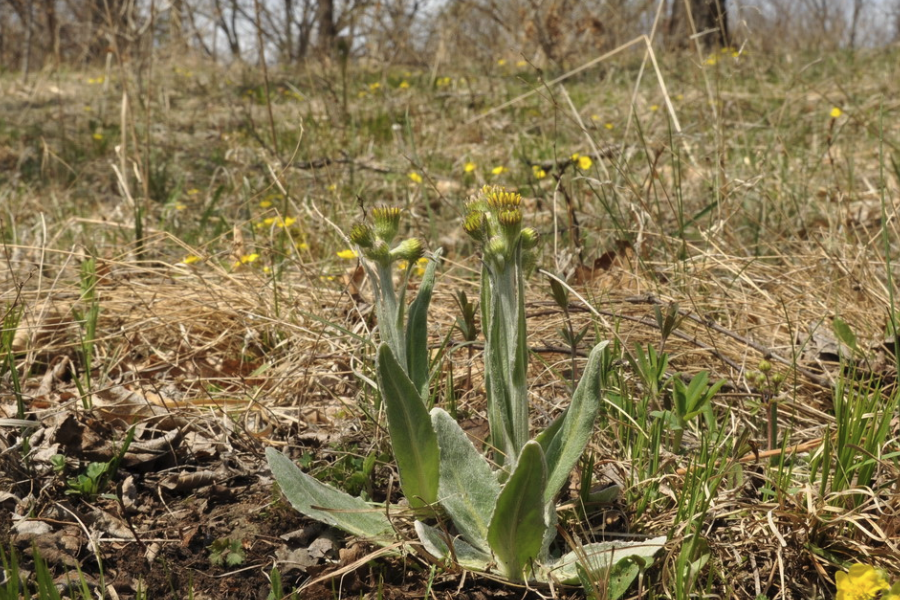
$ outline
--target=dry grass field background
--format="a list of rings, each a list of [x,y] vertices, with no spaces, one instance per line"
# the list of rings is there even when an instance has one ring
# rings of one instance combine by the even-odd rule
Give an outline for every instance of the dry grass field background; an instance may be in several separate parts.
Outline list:
[[[469,344],[457,326],[459,291],[477,300],[479,261],[461,226],[465,201],[484,184],[502,184],[523,194],[526,217],[542,235],[541,269],[527,284],[532,412],[543,423],[564,408],[570,384],[595,340],[614,340],[615,364],[589,450],[592,471],[573,478],[561,522],[582,542],[667,534],[669,542],[630,597],[831,598],[836,573],[859,561],[900,576],[900,447],[896,289],[900,192],[900,84],[896,79],[897,48],[810,56],[727,49],[707,55],[656,56],[658,71],[640,44],[558,82],[515,56],[465,68],[448,63],[431,70],[373,63],[262,71],[170,57],[140,70],[135,65],[35,74],[27,85],[7,74],[0,81],[0,234],[2,238],[0,384],[0,548],[33,575],[37,550],[56,582],[81,581],[72,598],[267,598],[297,593],[299,598],[580,598],[582,589],[519,589],[448,566],[436,569],[420,556],[366,558],[373,549],[303,519],[281,497],[263,458],[265,446],[283,449],[319,478],[378,502],[397,492],[373,374],[373,299],[344,234],[375,205],[402,207],[405,227],[431,250],[444,249],[429,327],[435,369],[433,401],[454,412],[474,440],[486,437],[480,337]],[[652,412],[671,407],[672,381],[702,372],[725,382],[712,401],[717,427],[691,419],[680,448],[672,445],[671,424]],[[585,485],[622,489],[614,500],[577,509]],[[568,313],[554,303],[546,271],[571,285]],[[656,378],[640,367],[649,346],[669,357]],[[585,336],[573,349],[563,336],[570,324]],[[662,330],[656,314],[675,319]],[[269,581],[277,566],[283,589]]]

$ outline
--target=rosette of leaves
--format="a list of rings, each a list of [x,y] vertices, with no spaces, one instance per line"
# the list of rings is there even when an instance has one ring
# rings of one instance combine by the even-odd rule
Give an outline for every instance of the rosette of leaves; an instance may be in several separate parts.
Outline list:
[[[562,556],[551,555],[551,546],[556,536],[556,499],[589,440],[601,399],[604,371],[612,363],[604,341],[591,351],[582,377],[566,410],[533,440],[529,439],[529,427],[526,376],[528,355],[524,306],[524,278],[534,264],[539,235],[532,228],[523,227],[519,195],[498,187],[485,187],[480,198],[468,204],[464,230],[483,246],[482,315],[485,338],[485,373],[491,436],[500,468],[494,469],[452,417],[440,407],[426,412],[422,391],[410,374],[409,353],[415,351],[406,334],[406,363],[385,336],[378,352],[379,383],[388,415],[390,433],[404,491],[411,504],[439,504],[452,527],[437,527],[420,516],[414,526],[422,547],[433,556],[480,572],[495,569],[510,581],[551,580],[572,583],[609,575],[626,586],[666,542],[665,536],[638,542],[609,542],[583,545]],[[395,541],[394,529],[383,508],[378,509],[303,474],[289,458],[271,448],[267,450],[268,463],[287,498],[303,514],[385,545]],[[352,237],[375,266],[374,272],[383,288],[392,280],[377,270],[390,263],[390,251],[378,242],[387,240],[376,230],[355,229]],[[402,319],[382,305],[378,317],[401,325]],[[430,494],[431,475],[435,475],[434,500],[427,500],[424,491]],[[380,299],[392,297],[382,288]],[[411,484],[411,473],[422,477]],[[409,493],[422,483],[416,495]]]

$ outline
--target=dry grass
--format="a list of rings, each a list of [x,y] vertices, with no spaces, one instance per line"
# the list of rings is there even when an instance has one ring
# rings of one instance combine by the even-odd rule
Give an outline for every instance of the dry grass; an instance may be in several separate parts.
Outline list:
[[[829,361],[838,346],[832,323],[836,317],[852,326],[859,348],[846,358],[858,380],[877,377],[886,399],[897,394],[895,342],[884,343],[893,308],[898,236],[900,109],[895,81],[883,79],[894,57],[825,57],[805,63],[748,54],[739,59],[662,61],[659,78],[638,77],[641,56],[621,55],[597,82],[593,72],[552,87],[538,84],[529,69],[447,72],[448,85],[402,68],[353,72],[345,83],[333,72],[275,73],[270,102],[277,126],[277,153],[267,123],[266,91],[254,72],[229,72],[202,64],[161,69],[140,87],[134,73],[109,71],[103,85],[85,83],[93,74],[54,74],[3,98],[0,139],[3,257],[0,307],[19,316],[11,346],[28,417],[48,427],[89,404],[121,433],[128,422],[161,422],[239,438],[258,455],[264,444],[303,445],[314,435],[326,449],[313,451],[319,467],[353,442],[361,453],[387,449],[372,401],[369,292],[335,253],[346,247],[340,234],[360,215],[360,202],[407,207],[413,234],[447,250],[430,325],[437,348],[458,314],[452,296],[462,288],[474,299],[477,262],[458,228],[463,198],[486,181],[519,187],[544,238],[544,268],[566,276],[583,300],[572,304],[575,329],[591,324],[589,339],[616,339],[620,352],[661,341],[653,307],[677,303],[684,319],[665,345],[672,375],[705,371],[728,382],[714,402],[725,434],[717,443],[720,458],[744,459],[742,476],[714,488],[701,530],[710,557],[697,590],[736,598],[829,596],[836,567],[860,560],[900,574],[900,503],[897,414],[893,416],[875,478],[854,505],[808,481],[810,459],[834,433],[834,384],[851,376]],[[631,424],[609,408],[593,442],[598,483],[621,482],[618,533],[669,533],[669,552],[647,580],[656,595],[673,589],[676,558],[691,528],[679,512],[699,435],[687,434],[685,455],[661,449],[661,465],[651,476],[659,494],[640,512],[634,507],[648,482],[624,439]],[[541,276],[528,289],[534,409],[548,418],[564,406],[569,359],[556,332],[564,324]],[[789,475],[732,443],[746,434],[754,450],[766,450],[765,390],[751,377],[765,358],[786,378],[778,393],[780,445],[803,449],[783,462]],[[468,352],[454,351],[435,386],[438,403],[453,391],[472,435],[484,431],[479,352],[474,353],[474,380],[468,382]],[[100,308],[87,398],[75,384],[83,376],[86,301],[79,268],[90,257],[97,261],[94,299]],[[646,385],[624,360],[615,390],[627,402],[639,403]],[[4,366],[0,418],[17,416],[14,381]],[[568,162],[571,153],[593,154],[594,167],[582,173]],[[135,206],[143,207],[144,248],[134,247]],[[532,88],[537,92],[502,110],[488,110]],[[535,179],[530,164],[545,164],[551,177]],[[263,219],[291,216],[298,222],[284,228]],[[2,477],[3,487],[20,494],[24,483]],[[110,167],[122,164],[128,195]],[[837,121],[828,116],[833,105],[845,110]],[[409,172],[422,173],[424,184],[412,183]],[[123,117],[122,90],[132,98]],[[7,467],[18,454],[4,452]],[[598,148],[618,148],[603,158]]]

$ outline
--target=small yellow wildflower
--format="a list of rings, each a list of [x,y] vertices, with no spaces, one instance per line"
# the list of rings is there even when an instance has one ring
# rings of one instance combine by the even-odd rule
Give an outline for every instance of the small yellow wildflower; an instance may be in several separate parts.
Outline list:
[[[473,172],[476,168],[476,164],[473,162],[466,162],[463,169],[465,173],[469,173]]]
[[[400,82],[398,87],[401,89],[407,89],[411,86],[410,85],[407,80],[404,80]]]
[[[186,209],[187,207],[185,204],[181,203],[177,203],[174,207],[176,211],[182,211]]]
[[[527,61],[523,60],[520,60],[516,62],[516,67],[521,68],[522,68],[528,65]]]
[[[503,173],[508,171],[508,169],[504,166],[500,165],[495,167],[491,170],[491,171],[493,175],[499,175]]]
[[[307,251],[309,250],[309,246],[307,243],[303,242],[299,242],[294,246],[300,251]]]
[[[706,65],[713,66],[717,64],[717,57],[714,55],[709,56],[705,61]]]
[[[202,261],[201,257],[196,255],[188,255],[183,258],[181,262],[186,265],[190,265]]]
[[[417,260],[415,268],[415,274],[420,277],[424,275],[429,259],[426,257],[422,257]]]
[[[276,223],[276,227],[283,228],[289,227],[296,222],[296,218],[287,216],[282,219],[280,217]]]
[[[396,265],[399,271],[405,271],[408,266],[408,262],[405,260],[401,260],[396,263]]]
[[[534,177],[537,179],[544,179],[547,175],[546,171],[539,165],[533,165],[532,168]]]
[[[337,252],[337,256],[343,259],[354,259],[358,257],[357,252],[351,249],[348,249]]]
[[[199,194],[200,190],[196,188],[190,188],[186,193],[190,196],[194,196]]]
[[[381,86],[381,82],[375,82],[370,84],[369,85],[369,89],[373,91],[379,90]]]
[[[92,136],[94,140],[101,141],[103,140],[103,134],[98,132],[99,133],[94,133]]]
[[[683,94],[677,94],[675,97],[676,100],[678,101],[682,101],[684,98]]]
[[[608,130],[612,130],[614,127],[613,123],[608,122],[603,126]]]
[[[423,179],[421,175],[416,172],[409,172],[408,175],[409,179],[414,182],[414,183],[419,184],[423,182]]]
[[[327,187],[328,191],[334,191],[337,189],[337,185],[335,184],[329,184]]]
[[[581,170],[586,170],[590,169],[593,163],[592,159],[588,156],[582,155],[577,160],[578,168]]]
[[[259,206],[262,208],[268,208],[272,206],[272,201],[267,199],[265,199],[259,202]]]
[[[450,85],[452,81],[452,79],[448,76],[449,77],[444,77],[436,79],[436,86],[439,87],[445,87]]]
[[[596,122],[601,120],[601,118],[599,115],[595,114],[594,113],[591,117],[591,120]]]
[[[368,94],[368,92],[364,90],[362,90],[357,93],[358,98],[365,98]]]
[[[267,274],[271,274],[272,270],[271,267],[267,266],[263,267],[263,272]]]
[[[659,110],[659,106],[655,104],[650,106],[650,110],[654,112]]]
[[[881,573],[875,570],[872,566],[857,563],[850,566],[849,572],[838,572],[835,577],[837,591],[836,600],[873,600],[879,592],[890,589],[889,584]]]
[[[836,119],[842,116],[843,112],[839,107],[833,107],[830,112],[830,114],[831,118]]]
[[[233,267],[237,267],[241,265],[253,263],[255,261],[259,258],[259,253],[250,253],[252,254],[242,255],[233,265]]]
[[[507,64],[507,60],[503,58],[502,58],[497,61],[497,65],[500,66],[504,66]]]
[[[88,78],[87,82],[90,84],[103,84],[105,81],[105,76],[100,76],[96,78]]]
[[[93,107],[86,105],[82,108],[87,112],[91,112]]]

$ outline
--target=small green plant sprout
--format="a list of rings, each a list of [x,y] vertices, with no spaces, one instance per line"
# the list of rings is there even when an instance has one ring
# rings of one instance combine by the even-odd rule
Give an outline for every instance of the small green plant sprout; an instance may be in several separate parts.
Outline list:
[[[539,236],[532,228],[522,227],[521,196],[499,187],[485,186],[481,197],[468,204],[464,230],[482,246],[482,319],[485,336],[485,373],[490,428],[497,469],[478,451],[455,420],[443,408],[433,408],[424,421],[419,420],[424,404],[417,388],[387,342],[380,346],[378,355],[379,383],[388,414],[389,431],[401,476],[401,485],[411,505],[425,496],[411,497],[404,479],[404,465],[420,466],[427,477],[433,467],[439,479],[432,504],[439,504],[448,519],[440,528],[425,520],[436,511],[417,510],[414,527],[421,546],[433,557],[477,571],[497,570],[506,579],[518,582],[533,580],[578,583],[578,564],[594,576],[609,570],[621,560],[636,556],[647,566],[666,540],[664,536],[637,542],[608,542],[582,545],[562,556],[550,552],[556,536],[556,498],[587,446],[600,403],[607,341],[594,346],[570,404],[561,415],[533,440],[529,438],[530,425],[525,381],[528,355],[524,303],[524,279],[533,266]],[[304,474],[289,458],[269,447],[267,457],[275,479],[292,505],[308,516],[384,545],[392,544],[397,538],[386,510],[370,507],[366,502],[323,484]],[[415,436],[429,443],[434,438],[439,451],[433,460],[429,446],[414,444]],[[406,421],[403,426],[391,423],[391,410]],[[360,230],[353,241],[367,239]]]
[[[668,381],[667,369],[668,365],[668,355],[664,352],[657,352],[653,345],[648,345],[645,353],[641,346],[636,344],[633,353],[627,356],[628,360],[647,388],[647,394],[652,401],[658,405],[660,395],[663,391]]]
[[[656,411],[651,412],[651,416],[663,419],[667,427],[672,433],[672,452],[680,452],[684,431],[693,419],[702,415],[710,432],[714,432],[716,427],[715,417],[712,408],[711,400],[726,381],[722,380],[708,386],[709,372],[701,371],[693,377],[689,384],[685,384],[679,376],[672,379],[672,408],[668,410]]]
[[[235,567],[244,563],[246,556],[241,539],[218,538],[207,548],[210,552],[209,557],[210,564],[214,566],[220,566]]]
[[[575,364],[577,355],[578,346],[583,340],[590,328],[590,324],[586,324],[577,334],[574,330],[569,309],[569,299],[568,290],[556,277],[550,277],[551,295],[558,306],[563,310],[565,326],[559,329],[559,334],[569,348],[572,365],[572,385],[574,389],[576,374]]]
[[[135,433],[135,427],[130,427],[121,447],[111,460],[106,462],[93,462],[89,463],[84,473],[68,480],[66,494],[93,497],[104,492],[111,480],[115,475],[124,456],[131,444]],[[59,473],[65,466],[64,460],[51,460],[54,467]]]

